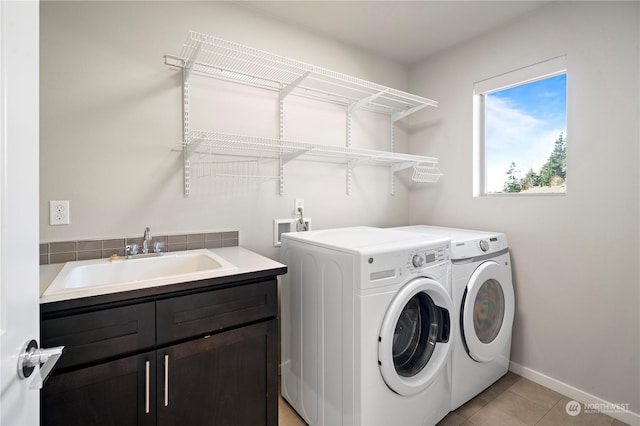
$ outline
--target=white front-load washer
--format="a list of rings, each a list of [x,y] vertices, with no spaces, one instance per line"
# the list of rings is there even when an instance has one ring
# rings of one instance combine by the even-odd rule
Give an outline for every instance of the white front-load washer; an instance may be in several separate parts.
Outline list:
[[[450,411],[451,384],[450,349],[452,344],[450,282],[449,239],[437,238],[428,241],[416,234],[386,229],[357,227],[286,234],[282,238],[282,260],[289,268],[281,283],[281,394],[309,425],[434,425]]]
[[[480,393],[508,372],[515,302],[509,251],[506,235],[499,233],[421,225],[395,228],[400,230],[422,234],[430,238],[439,236],[451,238],[452,288],[455,321],[454,344],[452,350],[452,410],[456,409]]]

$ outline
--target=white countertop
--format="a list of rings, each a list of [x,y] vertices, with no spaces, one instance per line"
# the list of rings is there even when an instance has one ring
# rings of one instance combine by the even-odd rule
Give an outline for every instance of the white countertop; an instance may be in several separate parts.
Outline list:
[[[286,267],[285,265],[241,247],[228,247],[224,248],[211,249],[211,251],[236,266],[237,270],[228,273],[222,276],[230,276],[275,269]],[[58,274],[65,264],[44,265],[40,265],[40,303],[42,304],[91,296],[96,296],[95,292],[90,289],[84,288],[80,288],[75,291],[49,296],[43,296],[43,294]],[[100,294],[106,294],[129,291],[130,289],[126,287],[119,286],[118,288],[104,288]]]

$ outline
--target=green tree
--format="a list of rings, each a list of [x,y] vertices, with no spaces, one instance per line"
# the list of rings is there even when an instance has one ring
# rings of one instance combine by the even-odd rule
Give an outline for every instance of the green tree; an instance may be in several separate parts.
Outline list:
[[[531,168],[520,182],[521,189],[522,191],[533,188],[533,187],[537,187],[541,185],[541,179],[539,175],[534,172],[532,168]]]
[[[503,189],[504,192],[511,193],[521,192],[521,186],[519,181],[515,175],[516,173],[516,166],[515,162],[512,162],[508,171],[506,172],[507,176],[507,180]]]
[[[520,192],[534,187],[545,186],[558,186],[563,184],[566,180],[566,140],[563,133],[561,133],[554,144],[554,148],[547,161],[540,170],[538,175],[531,168],[527,173],[524,178],[520,179],[516,178],[516,163],[512,162],[508,171],[506,172],[507,176],[507,180],[504,185],[503,191],[510,193]]]
[[[553,184],[560,184],[566,181],[566,140],[562,132],[556,141],[555,140],[554,148],[548,160],[542,167],[540,171],[540,184],[543,186],[550,186]]]

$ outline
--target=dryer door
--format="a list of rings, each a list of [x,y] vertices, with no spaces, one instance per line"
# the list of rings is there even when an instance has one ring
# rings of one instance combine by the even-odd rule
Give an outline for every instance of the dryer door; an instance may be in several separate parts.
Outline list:
[[[488,261],[481,264],[470,277],[462,304],[461,318],[462,324],[463,339],[470,357],[479,362],[488,362],[494,360],[510,342],[515,306],[513,286],[509,267],[494,261]]]
[[[378,350],[379,367],[383,378],[388,387],[398,394],[406,396],[418,393],[430,385],[442,370],[448,359],[450,347],[450,314],[453,304],[443,285],[431,279],[425,278],[416,278],[402,287],[391,302],[385,315],[379,335]]]

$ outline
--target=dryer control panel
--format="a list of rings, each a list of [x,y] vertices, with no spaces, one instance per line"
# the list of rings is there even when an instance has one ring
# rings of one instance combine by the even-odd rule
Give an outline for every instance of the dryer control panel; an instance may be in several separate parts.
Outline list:
[[[505,234],[497,234],[479,235],[475,238],[471,238],[466,240],[453,240],[452,245],[452,258],[456,260],[474,258],[481,256],[494,254],[502,251],[508,249],[508,245]]]

